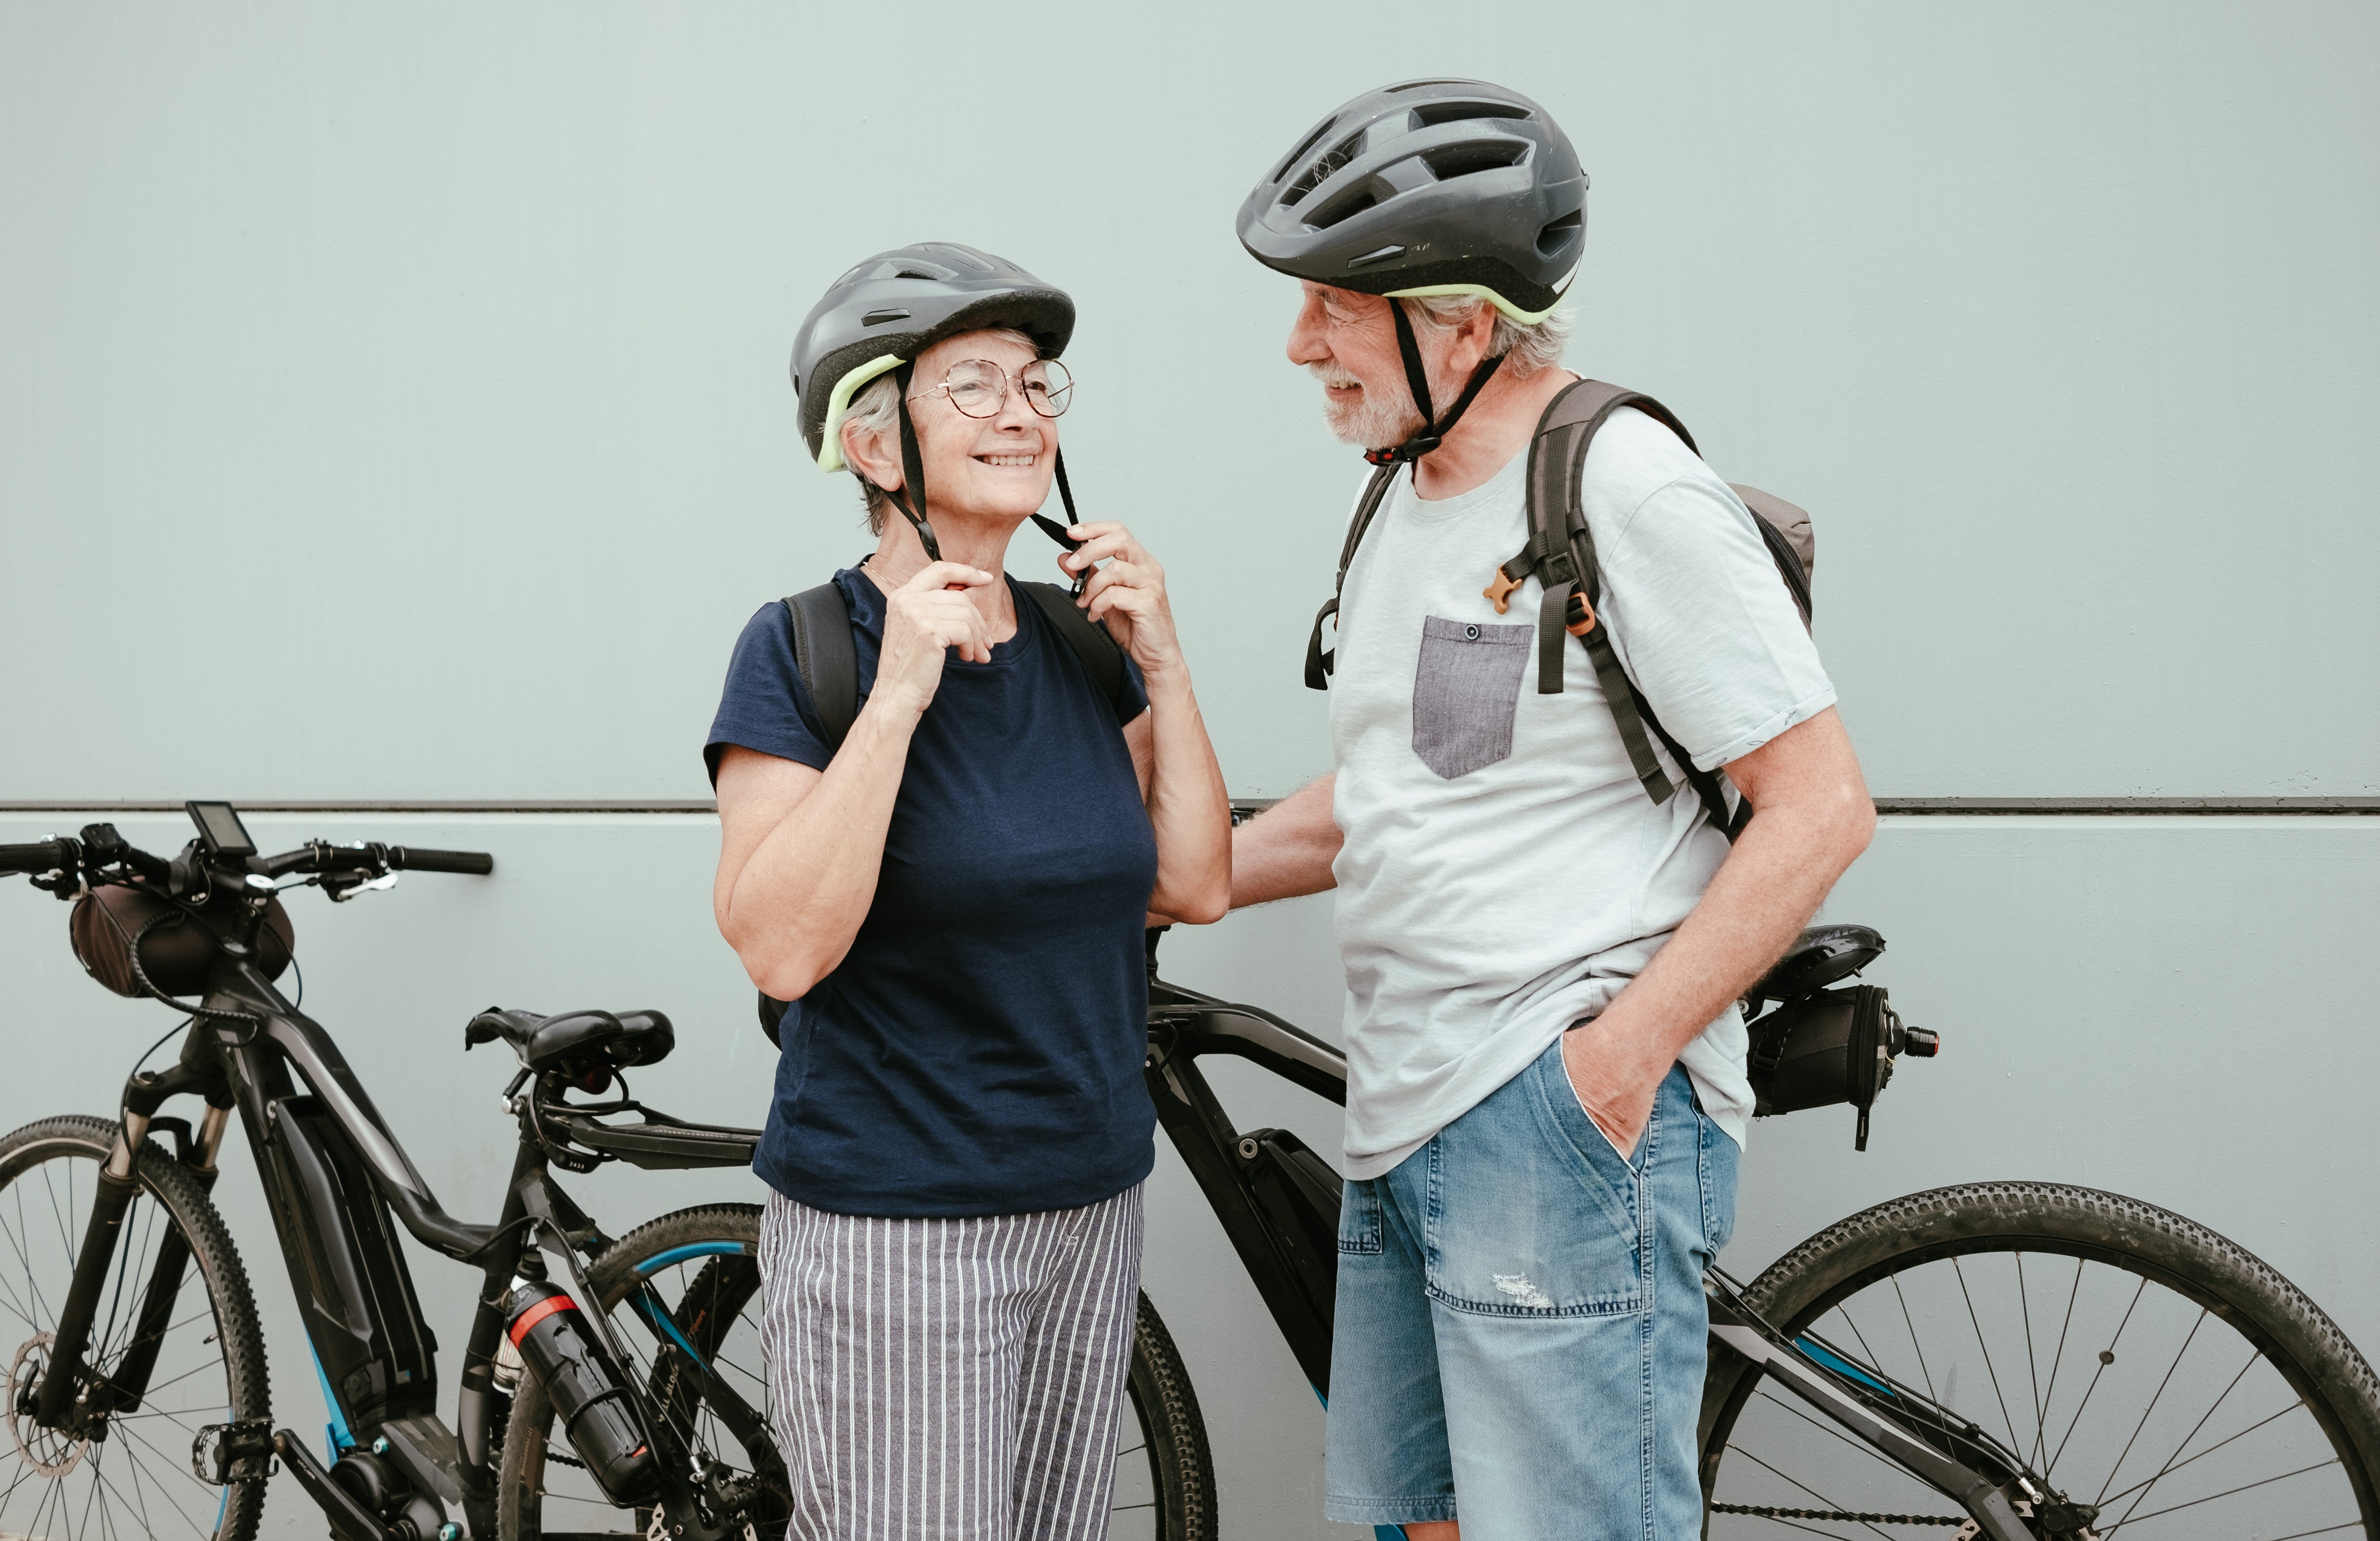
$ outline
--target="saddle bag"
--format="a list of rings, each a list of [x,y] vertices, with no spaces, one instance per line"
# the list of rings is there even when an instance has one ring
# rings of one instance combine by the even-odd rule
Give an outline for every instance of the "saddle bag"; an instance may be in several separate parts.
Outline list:
[[[1812,928],[1754,989],[1745,1004],[1755,1012],[1764,1001],[1778,1001],[1777,1008],[1754,1017],[1746,1028],[1751,1041],[1747,1071],[1755,1097],[1755,1117],[1766,1117],[1849,1102],[1857,1111],[1855,1150],[1866,1149],[1872,1104],[1890,1080],[1897,1057],[1928,1058],[1939,1053],[1938,1035],[1901,1022],[1884,988],[1862,984],[1826,988],[1863,968],[1884,952],[1884,940],[1868,927],[1839,926]]]

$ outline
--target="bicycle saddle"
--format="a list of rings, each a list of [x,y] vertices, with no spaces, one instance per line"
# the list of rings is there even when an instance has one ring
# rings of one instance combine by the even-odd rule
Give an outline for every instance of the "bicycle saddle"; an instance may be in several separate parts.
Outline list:
[[[638,1011],[617,1013],[591,1009],[544,1017],[526,1011],[490,1008],[474,1016],[466,1027],[466,1049],[500,1038],[511,1043],[523,1065],[533,1072],[601,1065],[615,1069],[654,1063],[666,1057],[674,1046],[674,1029],[666,1015],[658,1011]]]
[[[1744,1000],[1755,1008],[1763,1001],[1785,1001],[1823,988],[1864,969],[1886,950],[1886,940],[1873,928],[1860,925],[1840,924],[1807,928],[1783,956],[1746,991]]]

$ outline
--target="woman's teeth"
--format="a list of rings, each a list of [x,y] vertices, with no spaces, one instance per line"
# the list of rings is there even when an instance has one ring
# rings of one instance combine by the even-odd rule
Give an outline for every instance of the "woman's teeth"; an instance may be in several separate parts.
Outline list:
[[[974,456],[980,462],[990,466],[1008,467],[1031,467],[1038,457],[1031,455],[994,455]]]

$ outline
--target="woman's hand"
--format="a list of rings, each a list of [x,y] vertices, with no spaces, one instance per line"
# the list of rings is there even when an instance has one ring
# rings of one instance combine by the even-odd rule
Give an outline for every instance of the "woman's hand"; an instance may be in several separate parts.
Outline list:
[[[993,575],[968,565],[946,561],[933,563],[889,595],[884,637],[871,701],[882,700],[921,715],[935,695],[950,649],[967,661],[989,662],[991,649],[988,627],[969,591],[991,583]]]
[[[1066,533],[1085,544],[1058,559],[1060,567],[1072,577],[1105,559],[1109,564],[1090,574],[1083,599],[1077,601],[1094,622],[1106,621],[1111,634],[1148,677],[1176,673],[1184,666],[1161,567],[1122,523],[1104,521],[1074,526]]]

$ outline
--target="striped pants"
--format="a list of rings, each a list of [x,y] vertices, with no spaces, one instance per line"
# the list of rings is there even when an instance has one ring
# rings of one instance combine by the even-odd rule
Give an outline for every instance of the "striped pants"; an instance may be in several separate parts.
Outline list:
[[[1142,1191],[1138,1186],[1100,1203],[1072,1210],[965,1219],[883,1219],[828,1214],[771,1193],[766,1202],[759,1256],[765,1296],[761,1328],[776,1436],[786,1462],[793,1502],[787,1541],[1094,1541],[1107,1535],[1115,1450],[1135,1326],[1143,1231]]]

